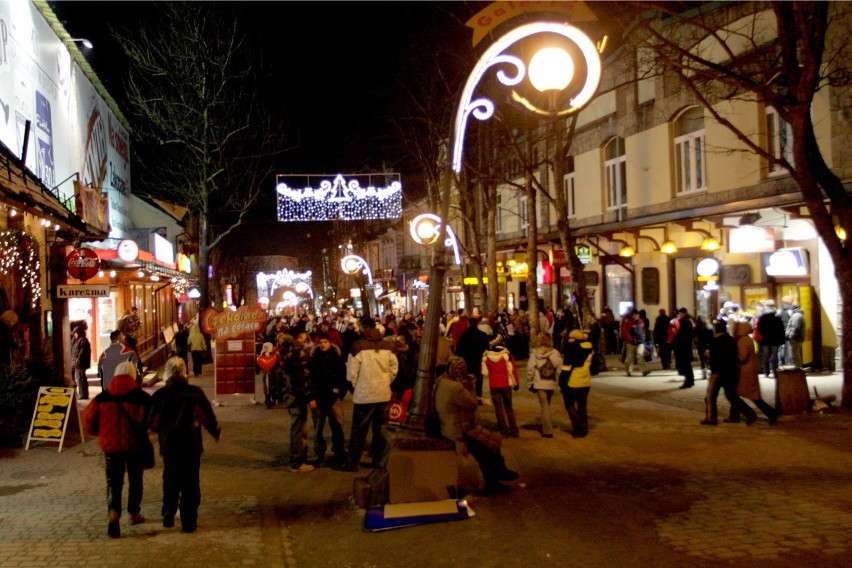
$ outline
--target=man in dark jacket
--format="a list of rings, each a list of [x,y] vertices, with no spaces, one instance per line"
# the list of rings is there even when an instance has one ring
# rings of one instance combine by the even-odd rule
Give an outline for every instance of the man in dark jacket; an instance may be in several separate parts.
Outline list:
[[[82,325],[76,327],[73,333],[74,337],[71,348],[72,365],[72,375],[77,385],[80,400],[87,400],[89,396],[88,381],[86,372],[91,365],[91,345],[86,335],[86,327]]]
[[[675,358],[677,372],[684,377],[684,382],[679,388],[684,389],[694,387],[694,376],[692,366],[694,343],[694,327],[692,319],[689,315],[686,308],[682,307],[678,311],[677,319],[674,324],[675,330],[673,342],[673,350]]]
[[[754,334],[759,340],[758,342],[760,346],[763,372],[767,378],[772,374],[776,374],[779,358],[778,354],[779,348],[785,341],[785,332],[784,325],[775,309],[775,303],[772,299],[764,301],[764,311],[756,318]]]
[[[488,349],[490,339],[488,335],[478,328],[479,318],[473,318],[472,322],[468,326],[459,336],[455,353],[464,359],[468,370],[475,376],[475,388],[476,396],[481,399],[483,386],[483,376],[481,370],[481,363],[484,352]]]
[[[185,362],[179,357],[174,356],[166,362],[164,373],[166,384],[153,395],[151,414],[149,422],[152,430],[158,432],[160,454],[163,459],[163,526],[167,528],[174,526],[175,512],[180,511],[182,532],[193,533],[197,526],[197,516],[200,503],[200,459],[203,449],[201,429],[206,429],[218,442],[221,430],[211,405],[201,388],[189,384]]]
[[[320,333],[317,337],[317,345],[313,348],[310,361],[310,372],[312,387],[316,404],[310,408],[315,430],[314,447],[318,464],[323,464],[327,447],[324,435],[324,427],[327,420],[331,429],[333,460],[336,465],[341,465],[346,461],[345,440],[343,425],[343,411],[341,401],[349,391],[350,384],[346,379],[346,367],[339,348],[326,333]]]
[[[754,421],[755,412],[738,396],[737,389],[739,373],[738,362],[738,349],[736,341],[727,331],[727,322],[723,320],[716,320],[714,324],[714,335],[709,344],[706,355],[709,359],[710,375],[705,398],[706,415],[701,425],[718,425],[717,398],[720,390],[724,390],[725,396],[730,404],[730,415],[726,422],[739,422],[741,413],[745,415],[750,422]]]
[[[666,309],[660,309],[659,314],[655,320],[653,331],[653,340],[659,356],[661,364],[663,370],[669,370],[671,366],[671,359],[672,347],[668,342],[668,335],[671,319],[666,313]]]
[[[293,344],[283,363],[283,369],[286,379],[286,387],[287,395],[285,400],[290,416],[290,453],[288,469],[292,472],[309,472],[315,470],[314,466],[307,463],[307,431],[308,407],[312,404],[313,396],[310,368],[310,351],[307,345],[309,338],[308,332],[303,330],[295,334]]]

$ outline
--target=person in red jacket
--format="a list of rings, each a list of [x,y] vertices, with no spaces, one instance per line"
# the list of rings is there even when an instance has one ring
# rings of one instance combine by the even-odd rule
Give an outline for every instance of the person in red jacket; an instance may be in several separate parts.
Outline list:
[[[504,437],[519,437],[519,432],[512,404],[512,390],[518,391],[519,387],[519,377],[516,363],[509,350],[503,346],[503,337],[499,333],[489,342],[489,347],[484,353],[481,360],[481,371],[484,379],[488,380],[491,397],[499,430]]]
[[[139,387],[136,381],[137,368],[133,362],[126,361],[119,364],[107,390],[97,395],[85,410],[83,417],[85,429],[99,438],[99,444],[105,455],[107,489],[108,535],[114,539],[120,536],[120,519],[122,511],[122,494],[125,470],[127,474],[129,488],[127,509],[130,514],[130,525],[136,525],[146,521],[140,509],[143,493],[143,459],[138,447],[139,430],[147,431],[147,416],[152,398]]]

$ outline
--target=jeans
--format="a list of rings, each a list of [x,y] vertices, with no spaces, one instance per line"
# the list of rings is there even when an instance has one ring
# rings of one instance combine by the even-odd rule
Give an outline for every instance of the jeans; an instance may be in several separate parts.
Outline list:
[[[133,515],[140,513],[143,494],[143,467],[141,458],[137,453],[121,452],[119,453],[105,453],[107,493],[107,503],[108,511],[117,511],[120,515],[122,511],[122,495],[125,470],[127,473],[129,490],[127,511]]]
[[[189,451],[163,456],[163,503],[161,512],[164,516],[168,514],[174,515],[179,509],[182,528],[193,530],[197,524],[197,514],[201,499],[200,484],[200,453]]]
[[[77,385],[78,389],[78,398],[81,400],[85,400],[89,398],[88,380],[86,376],[86,370],[78,368],[72,368],[73,378]]]
[[[497,424],[500,432],[504,436],[517,436],[519,432],[512,404],[512,393],[510,387],[496,388],[490,388],[491,399],[494,407]]]
[[[571,433],[573,437],[585,437],[588,433],[587,403],[590,387],[580,387],[582,388],[567,387],[562,392],[564,404],[572,424],[572,431]]]
[[[789,339],[787,342],[787,353],[785,358],[787,365],[792,365],[799,369],[803,369],[803,355],[802,351],[803,341],[794,339]]]
[[[332,450],[335,457],[339,459],[346,455],[345,446],[345,437],[343,427],[343,408],[340,399],[329,405],[318,405],[310,410],[315,430],[314,443],[314,450],[319,461],[324,461],[327,445],[324,436],[324,427],[327,420],[331,431],[332,443]]]
[[[349,453],[347,465],[355,466],[359,465],[368,432],[372,429],[371,458],[373,466],[382,465],[387,444],[381,429],[386,421],[386,412],[389,401],[380,403],[354,404],[352,426],[350,434]]]
[[[538,389],[536,395],[537,395],[541,410],[542,426],[542,435],[552,435],[553,431],[551,408],[551,399],[553,394],[553,390]]]
[[[763,373],[768,377],[772,372],[773,374],[777,371],[779,356],[779,346],[773,345],[762,345],[760,348],[761,353]]]
[[[638,345],[628,343],[625,345],[626,349],[625,365],[628,376],[632,371],[634,365],[638,362],[639,369],[644,375],[646,371],[646,363],[643,355],[638,353],[639,344]]]
[[[302,465],[307,460],[307,427],[308,411],[307,404],[304,403],[288,409],[290,417],[290,449],[289,466],[296,468]]]
[[[192,363],[193,376],[199,376],[202,372],[202,367],[204,355],[204,351],[191,351]]]

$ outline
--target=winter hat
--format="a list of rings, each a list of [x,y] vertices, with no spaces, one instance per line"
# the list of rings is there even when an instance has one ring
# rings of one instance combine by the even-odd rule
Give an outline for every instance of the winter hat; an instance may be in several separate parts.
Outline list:
[[[681,307],[678,311],[678,313],[680,313],[687,314],[688,312],[686,308],[685,307]]]
[[[467,375],[467,369],[466,364],[463,358],[455,356],[451,356],[448,361],[448,365],[446,373],[449,378],[456,381],[465,382]]]
[[[376,326],[376,322],[372,317],[366,316],[360,320],[360,323],[361,327],[366,328],[375,328]]]

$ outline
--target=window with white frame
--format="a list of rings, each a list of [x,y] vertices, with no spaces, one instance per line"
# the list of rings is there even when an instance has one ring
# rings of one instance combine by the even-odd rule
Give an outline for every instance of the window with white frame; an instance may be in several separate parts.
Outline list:
[[[495,230],[498,234],[503,232],[503,223],[502,194],[498,191],[496,198],[496,211]]]
[[[528,235],[529,222],[528,213],[528,197],[525,195],[521,195],[518,200],[519,222],[519,227],[525,237]]]
[[[777,159],[785,159],[789,164],[793,165],[793,140],[791,126],[779,114],[775,108],[771,107],[766,107],[766,117],[767,149],[768,153]],[[778,164],[772,163],[769,166],[769,175],[779,175],[787,173],[787,170]]]
[[[570,172],[564,176],[563,183],[564,198],[566,204],[567,216],[569,219],[576,218],[575,172]]]
[[[692,107],[681,114],[674,122],[675,168],[676,180],[676,191],[678,195],[707,189],[705,140],[704,113],[702,107]]]
[[[626,157],[623,138],[614,136],[606,145],[604,149],[607,199],[607,210],[619,211],[619,217],[626,213],[627,205],[626,164]]]

